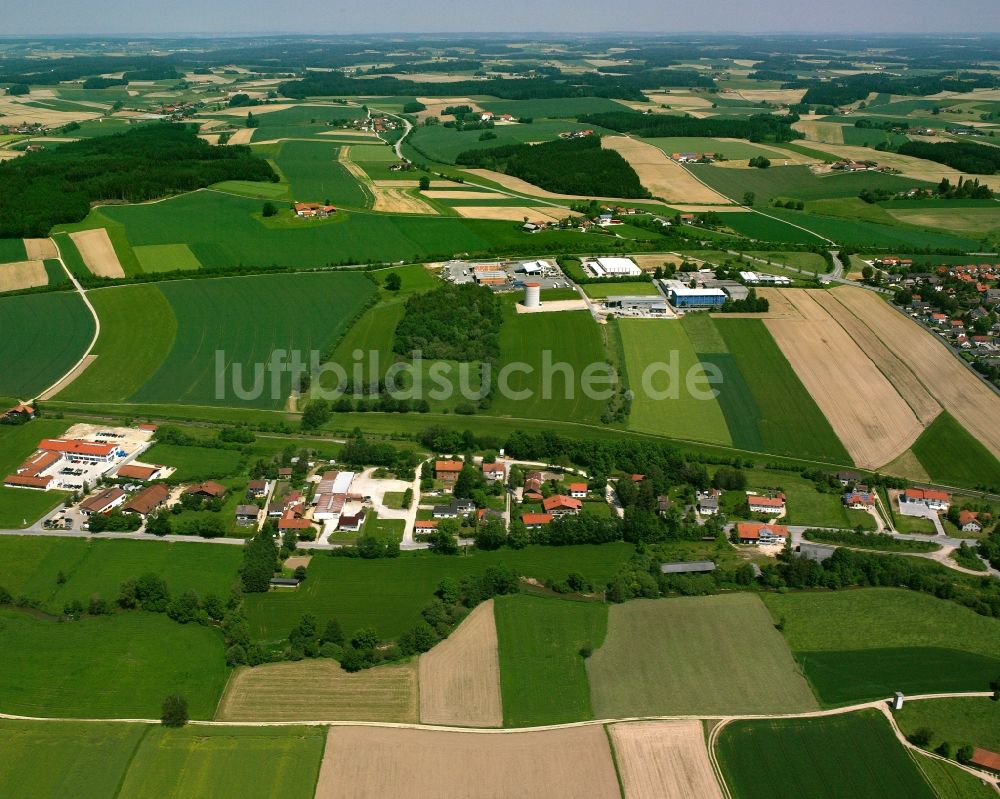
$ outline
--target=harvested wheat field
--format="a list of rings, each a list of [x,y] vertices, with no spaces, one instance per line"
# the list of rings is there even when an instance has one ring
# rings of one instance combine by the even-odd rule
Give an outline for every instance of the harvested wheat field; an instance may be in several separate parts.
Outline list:
[[[28,261],[42,261],[50,259],[57,259],[59,256],[55,243],[49,238],[28,238],[23,240]]]
[[[417,188],[419,184],[418,179],[382,179],[373,181],[374,185],[378,187],[393,188]],[[456,185],[453,181],[443,180],[433,180],[429,183],[432,189],[451,187]],[[492,197],[498,196],[494,194]]]
[[[493,608],[493,600],[479,604],[450,636],[419,658],[420,720],[424,723],[462,726],[499,727],[504,723],[500,687],[497,634]]]
[[[1000,457],[1000,399],[948,351],[946,346],[931,333],[891,307],[873,293],[855,287],[841,287],[833,290],[833,295],[848,309],[861,319],[890,350],[906,355],[906,361],[917,378],[935,399],[996,456]]]
[[[471,107],[472,111],[481,112],[485,110],[475,102],[467,97],[452,97],[448,98],[434,97],[415,97],[417,101],[425,105],[425,110],[418,112],[417,117],[418,123],[422,123],[427,117],[436,116],[440,116],[444,109],[450,106],[458,106],[465,105]]]
[[[7,292],[47,285],[48,280],[47,275],[43,262],[35,260],[21,262],[0,264],[0,292]]]
[[[33,90],[30,97],[16,98],[8,96],[0,96],[0,114],[6,117],[8,121],[19,123],[38,123],[48,128],[60,127],[74,121],[80,121],[98,118],[102,115],[102,111],[59,111],[28,104],[40,96],[39,90]]]
[[[908,450],[897,458],[881,467],[881,471],[887,474],[901,477],[920,482],[929,482],[931,478],[913,450]]]
[[[724,206],[708,205],[676,204],[672,204],[670,207],[679,212],[686,213],[707,213],[746,212],[745,207],[737,205]]]
[[[816,289],[807,291],[856,342],[895,388],[906,402],[924,427],[930,424],[941,412],[941,406],[927,390],[900,355],[890,349],[857,317],[840,302],[837,293]]]
[[[232,145],[249,144],[256,130],[253,128],[242,128],[233,133],[228,140],[227,144]]]
[[[599,196],[591,196],[560,194],[548,191],[521,179],[491,170],[475,168],[463,170],[468,174],[489,180],[515,193],[545,199],[573,201],[574,200],[594,200],[620,203],[622,198]],[[644,201],[645,205],[656,204],[664,205],[655,201]]]
[[[843,145],[844,141],[842,125],[823,121],[819,119],[808,119],[795,122],[792,127],[805,135],[806,139],[812,142],[835,144]],[[868,157],[872,158],[872,151],[868,150]]]
[[[219,144],[220,134],[199,134],[197,137],[214,146]]]
[[[489,220],[522,221],[526,218],[531,222],[539,223],[544,222],[557,221],[561,218],[558,214],[560,209],[550,207],[546,208],[519,206],[452,206],[453,210],[463,217]],[[570,214],[568,210],[563,213],[563,216]]]
[[[764,287],[756,289],[758,296],[767,299],[769,303],[769,310],[764,313],[751,313],[743,314],[739,313],[725,314],[711,314],[716,318],[743,318],[800,320],[804,319],[798,308],[790,302],[785,292],[779,289]]]
[[[731,201],[699,181],[683,167],[670,159],[663,151],[653,145],[625,136],[605,136],[602,140],[602,147],[619,152],[636,172],[643,186],[655,196],[667,201],[675,201],[712,204],[716,203],[730,205]]]
[[[905,400],[853,339],[809,294],[803,291],[785,290],[785,295],[804,319],[765,319],[765,324],[805,387],[821,409],[857,466],[874,469],[892,460],[911,446],[923,430],[923,426]]]
[[[338,154],[338,160],[347,171],[363,186],[372,194],[373,198],[372,210],[381,212],[429,215],[438,215],[437,210],[417,196],[411,194],[404,188],[389,188],[376,185],[360,165],[352,160],[350,146],[342,146]]]
[[[252,106],[249,109],[255,116],[286,110],[293,107],[297,107],[300,104],[288,103],[274,103],[272,104]],[[207,112],[213,115],[231,116],[238,117],[245,117],[249,108],[242,105],[242,107],[225,108],[215,111]],[[303,105],[317,105],[308,103]]]
[[[626,799],[722,799],[722,794],[711,765],[701,721],[696,720],[614,724],[609,727]]]
[[[404,796],[408,799],[438,799],[454,797],[464,799],[497,799],[508,797],[545,797],[549,799],[619,799],[620,791],[607,737],[601,725],[536,732],[500,732],[490,733],[390,728],[332,727],[329,732],[315,797],[319,799],[379,799]]]
[[[436,199],[475,200],[479,200],[483,199],[494,200],[505,196],[501,194],[493,191],[474,191],[455,189],[457,190],[438,190],[430,189],[422,192],[423,196]]]
[[[70,237],[78,249],[83,260],[88,269],[97,277],[118,278],[126,276],[105,228],[97,228],[91,230],[69,233]]]
[[[805,93],[806,89],[763,89],[757,90],[743,89],[736,92],[743,98],[751,102],[766,102],[782,105],[799,104]]]
[[[216,712],[216,719],[230,721],[294,721],[325,720],[417,722],[417,670],[415,662],[396,665],[385,665],[350,674],[333,660],[304,660],[237,669],[231,677]]]

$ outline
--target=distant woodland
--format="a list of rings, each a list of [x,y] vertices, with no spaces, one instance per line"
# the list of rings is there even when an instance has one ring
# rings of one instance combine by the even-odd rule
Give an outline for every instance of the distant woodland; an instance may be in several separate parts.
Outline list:
[[[935,143],[919,141],[911,141],[899,146],[899,153],[940,163],[967,173],[990,175],[1000,171],[1000,148],[977,144],[973,142],[947,142]]]
[[[637,173],[617,151],[602,149],[599,137],[590,136],[582,139],[558,140],[536,145],[523,144],[465,151],[456,156],[456,163],[462,166],[492,169],[516,177],[553,192],[595,196],[611,196],[625,198],[647,198],[652,195],[642,186]]]
[[[192,127],[156,123],[141,126],[125,133],[65,143],[56,148],[33,153],[0,164],[0,237],[45,237],[54,225],[79,221],[87,216],[92,202],[109,200],[137,202],[201,188],[225,180],[277,181],[278,177],[266,161],[254,156],[248,146],[214,147],[198,137]]]
[[[626,133],[634,133],[643,137],[719,137],[747,139],[751,141],[791,141],[802,136],[791,128],[791,124],[799,119],[797,115],[779,116],[763,114],[746,117],[717,117],[702,119],[684,116],[650,115],[627,111],[581,115],[578,120],[582,123]]]

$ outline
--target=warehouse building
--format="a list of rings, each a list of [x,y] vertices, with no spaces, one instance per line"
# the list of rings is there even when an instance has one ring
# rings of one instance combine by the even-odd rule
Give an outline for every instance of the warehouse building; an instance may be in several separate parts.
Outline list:
[[[594,259],[584,260],[583,265],[595,276],[601,278],[629,276],[638,276],[642,274],[640,267],[630,259],[619,257],[602,257]]]
[[[623,296],[609,297],[604,300],[604,308],[610,312],[622,313],[628,315],[639,315],[664,316],[669,314],[669,308],[663,296]]]
[[[709,308],[722,306],[726,302],[727,294],[722,289],[701,287],[697,288],[691,288],[676,280],[664,280],[663,283],[667,291],[670,304],[677,308]]]

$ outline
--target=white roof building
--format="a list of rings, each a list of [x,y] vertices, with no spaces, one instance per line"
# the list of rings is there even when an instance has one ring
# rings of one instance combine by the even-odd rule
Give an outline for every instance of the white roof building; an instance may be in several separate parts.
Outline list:
[[[598,277],[639,276],[643,272],[630,258],[616,257],[603,257],[584,262],[586,266]]]

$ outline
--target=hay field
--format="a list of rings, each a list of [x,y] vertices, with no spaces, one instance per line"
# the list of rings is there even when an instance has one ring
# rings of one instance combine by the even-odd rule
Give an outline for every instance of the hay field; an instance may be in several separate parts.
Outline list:
[[[420,719],[423,723],[465,726],[500,727],[503,723],[503,709],[501,700],[497,633],[492,599],[478,605],[449,637],[419,658]]]
[[[561,219],[551,211],[559,209],[518,206],[453,206],[453,210],[463,217],[470,218],[521,222],[526,217],[531,221],[538,223]]]
[[[805,135],[807,141],[814,142],[842,145],[844,144],[843,125],[810,118],[794,122],[792,127]],[[873,157],[873,153],[869,150],[867,158]]]
[[[824,290],[809,290],[808,292],[855,341],[888,379],[911,408],[922,425],[926,427],[941,413],[941,406],[926,389],[899,354],[888,347],[857,317],[838,300],[838,295]]]
[[[653,145],[625,136],[607,136],[602,139],[602,147],[614,150],[620,154],[637,173],[643,186],[655,196],[668,201],[679,201],[710,204],[716,203],[729,205],[732,201],[701,183],[683,167],[670,159],[663,151]]]
[[[783,319],[766,319],[765,324],[800,379],[828,419],[857,466],[875,469],[892,460],[911,446],[923,430],[923,426],[905,400],[855,341],[814,298],[805,292],[790,290],[785,295],[802,316],[803,320]]]
[[[86,266],[96,277],[121,278],[126,276],[105,228],[95,228],[95,229],[70,233],[70,237],[76,246]]]
[[[216,711],[215,719],[229,721],[263,721],[334,720],[416,722],[418,718],[417,697],[417,670],[415,662],[377,667],[352,674],[345,671],[333,660],[304,660],[237,669],[232,675]]]
[[[415,99],[426,106],[425,110],[418,112],[417,115],[418,124],[422,124],[425,118],[433,116],[440,116],[444,109],[450,106],[458,106],[463,105],[470,106],[474,112],[482,112],[484,109],[474,101],[466,97],[452,97],[448,98],[436,97],[416,97]]]
[[[434,199],[475,200],[480,200],[484,199],[491,200],[502,199],[504,195],[491,191],[442,190],[430,189],[422,192],[423,196]],[[411,181],[408,181],[407,184],[417,185]]]
[[[1000,227],[1000,208],[996,207],[986,208],[967,208],[909,209],[887,208],[889,214],[898,220],[907,224],[962,232],[987,233]]]
[[[382,799],[393,795],[412,799],[438,799],[455,796],[464,799],[497,799],[501,797],[545,797],[549,799],[619,799],[620,791],[607,737],[601,725],[539,732],[481,733],[407,729],[334,727],[330,729],[315,799]]]
[[[5,123],[39,123],[48,128],[60,127],[74,121],[82,121],[102,117],[102,112],[98,110],[92,111],[61,111],[27,105],[39,98],[39,91],[35,90],[31,95],[21,98],[14,98],[7,96],[0,97],[0,115],[6,117]]]
[[[30,238],[23,240],[28,260],[35,261],[43,261],[49,259],[57,259],[59,256],[55,243],[49,238]]]
[[[626,799],[722,799],[722,794],[711,765],[701,721],[696,720],[686,721],[644,722],[625,724],[613,724],[609,728]]]
[[[235,145],[249,144],[256,130],[253,128],[242,128],[233,133],[228,140],[226,144]]]
[[[591,200],[621,202],[621,198],[601,196],[597,197],[579,195],[559,194],[541,188],[521,179],[488,169],[477,169],[463,170],[468,174],[488,180],[516,193],[546,199],[573,201],[578,200]],[[656,203],[656,201],[643,200],[643,204],[648,205]],[[695,198],[691,198],[696,202],[706,202]],[[730,203],[723,199],[718,202]]]
[[[0,264],[0,292],[5,292],[43,286],[49,282],[43,261],[31,260],[23,262]]]
[[[765,102],[788,105],[800,103],[805,93],[806,89],[761,89],[757,90],[743,89],[736,92],[739,96],[751,102]]]
[[[1000,426],[995,421],[1000,418],[1000,398],[988,388],[947,351],[947,347],[931,333],[893,309],[872,293],[853,287],[833,289],[833,295],[847,308],[865,323],[891,351],[908,353],[908,364],[917,378],[937,401],[995,456],[1000,457]]]
[[[340,163],[363,188],[374,197],[372,210],[389,213],[398,213],[428,215],[437,215],[439,211],[418,197],[410,194],[404,188],[389,188],[377,186],[367,174],[362,167],[351,159],[351,146],[344,146],[339,149],[338,158]]]

